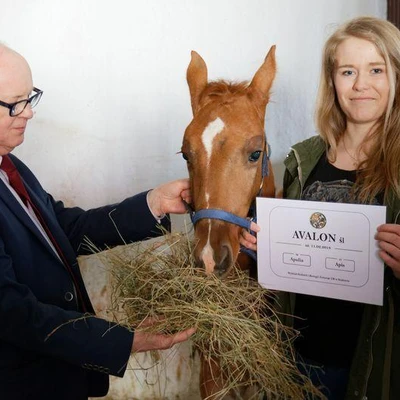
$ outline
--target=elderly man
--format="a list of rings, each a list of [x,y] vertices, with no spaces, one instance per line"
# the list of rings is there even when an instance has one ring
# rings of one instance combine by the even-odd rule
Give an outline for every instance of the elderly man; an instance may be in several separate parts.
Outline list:
[[[167,348],[188,338],[195,330],[190,329],[171,336],[159,334],[148,335],[138,332],[134,334],[125,328],[96,317],[83,283],[76,258],[80,250],[85,235],[99,247],[121,244],[120,234],[126,241],[137,241],[156,234],[159,221],[167,230],[170,223],[165,213],[184,213],[185,209],[182,199],[189,201],[189,183],[185,179],[171,182],[127,199],[120,203],[86,211],[77,207],[67,208],[45,191],[28,167],[16,157],[10,154],[15,147],[23,143],[27,123],[33,116],[32,109],[40,100],[43,92],[33,86],[31,71],[25,58],[2,44],[0,50],[0,400],[82,400],[92,396],[105,396],[108,390],[108,374],[123,376],[131,352]],[[108,216],[112,210],[113,222]],[[114,222],[118,226],[119,234],[114,227]]]

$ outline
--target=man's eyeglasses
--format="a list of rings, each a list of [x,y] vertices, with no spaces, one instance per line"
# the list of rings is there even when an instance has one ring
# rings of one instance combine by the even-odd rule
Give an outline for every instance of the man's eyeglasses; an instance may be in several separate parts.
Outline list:
[[[43,93],[44,92],[39,89],[34,87],[33,90],[36,93],[27,99],[18,101],[19,102],[11,103],[5,103],[7,102],[0,101],[0,105],[9,109],[9,114],[12,118],[13,117],[20,115],[25,109],[29,103],[31,108],[35,107],[39,102]]]

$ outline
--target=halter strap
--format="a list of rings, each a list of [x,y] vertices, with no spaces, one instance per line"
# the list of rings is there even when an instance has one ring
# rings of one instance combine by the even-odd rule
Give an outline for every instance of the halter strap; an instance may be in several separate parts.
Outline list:
[[[267,152],[265,151],[263,152],[262,169],[262,181],[263,179],[263,178],[268,176],[269,174],[269,160],[271,153],[271,148],[268,142],[267,147]]]
[[[255,261],[257,261],[257,255],[256,251],[253,250],[246,247],[242,245],[240,247],[240,252],[245,254],[249,256],[249,257]]]
[[[246,229],[250,230],[251,221],[245,218],[240,217],[236,215],[226,211],[218,209],[203,209],[196,212],[192,215],[192,222],[194,226],[198,220],[203,219],[216,219],[220,220],[240,226]]]

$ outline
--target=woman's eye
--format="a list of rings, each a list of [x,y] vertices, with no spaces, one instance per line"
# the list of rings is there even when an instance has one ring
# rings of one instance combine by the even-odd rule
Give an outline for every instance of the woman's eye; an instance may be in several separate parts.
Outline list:
[[[261,150],[257,150],[259,151],[252,152],[250,155],[248,160],[251,162],[253,162],[257,161],[260,157],[262,151]]]
[[[379,74],[383,72],[384,71],[380,68],[374,68],[373,70],[372,68],[372,73],[375,74]]]
[[[342,74],[345,76],[350,76],[354,74],[354,72],[350,70],[346,70],[345,72],[344,70]]]

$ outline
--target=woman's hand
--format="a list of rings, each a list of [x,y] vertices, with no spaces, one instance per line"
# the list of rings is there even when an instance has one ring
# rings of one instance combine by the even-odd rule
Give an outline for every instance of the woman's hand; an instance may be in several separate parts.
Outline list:
[[[159,186],[150,191],[147,196],[148,205],[152,213],[156,216],[161,217],[168,213],[182,214],[187,211],[184,201],[189,204],[191,203],[192,199],[191,199],[189,179],[181,179],[172,181]]]
[[[255,251],[257,251],[257,238],[248,231],[246,229],[242,229],[240,235],[239,240],[240,244],[249,249]],[[259,232],[260,231],[260,227],[256,223],[252,222],[251,223],[250,229],[255,232]]]
[[[378,242],[380,248],[379,255],[385,263],[388,266],[392,269],[394,274],[396,278],[400,279],[400,225],[394,224],[383,224],[378,227],[376,232],[375,238]]]

